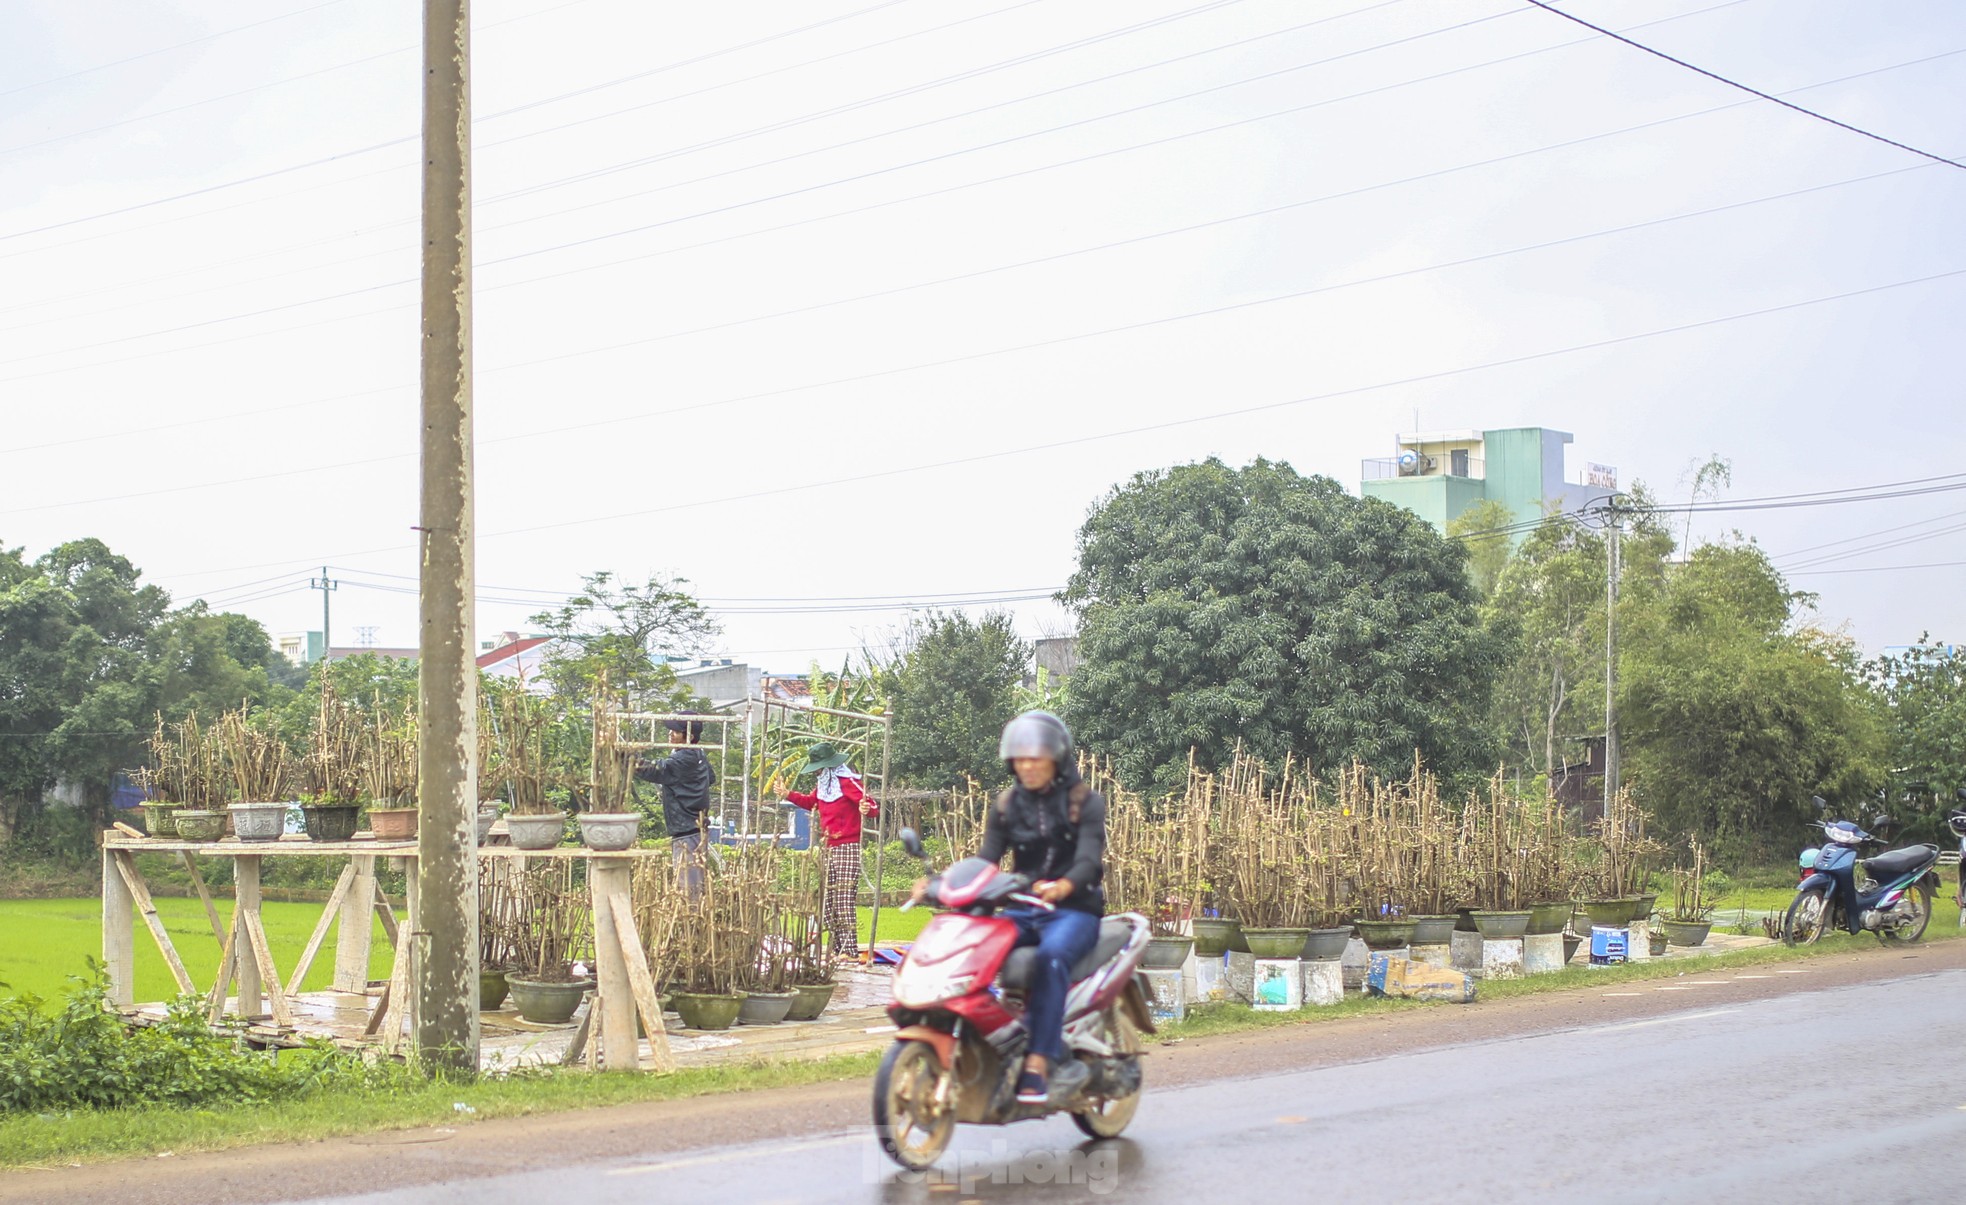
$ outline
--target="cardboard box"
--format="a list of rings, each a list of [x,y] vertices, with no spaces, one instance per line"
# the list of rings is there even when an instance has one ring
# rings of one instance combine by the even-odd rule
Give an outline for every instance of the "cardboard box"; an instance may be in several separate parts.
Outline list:
[[[1433,966],[1404,958],[1375,955],[1366,979],[1366,989],[1371,994],[1394,998],[1465,1003],[1475,1000],[1476,991],[1474,978],[1464,972]]]

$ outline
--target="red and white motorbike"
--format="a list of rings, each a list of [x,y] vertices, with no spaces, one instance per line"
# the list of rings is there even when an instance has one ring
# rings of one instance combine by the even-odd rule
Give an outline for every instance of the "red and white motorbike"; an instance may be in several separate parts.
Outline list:
[[[1068,1111],[1081,1131],[1094,1138],[1116,1137],[1127,1127],[1138,1106],[1142,1086],[1141,1035],[1155,1030],[1135,974],[1151,935],[1149,921],[1134,913],[1102,918],[1096,947],[1071,970],[1071,986],[1064,1012],[1064,1044],[1090,1074],[1068,1097],[1039,1104],[1019,1104],[1014,1089],[1027,1049],[1023,996],[1036,962],[1036,948],[1015,949],[1016,925],[994,913],[1008,903],[1050,909],[1051,905],[1029,893],[1030,881],[980,859],[970,857],[929,878],[926,900],[948,910],[930,920],[894,976],[889,1014],[899,1029],[876,1074],[872,1117],[882,1147],[896,1162],[914,1172],[926,1169],[948,1148],[956,1123],[999,1125]],[[927,862],[919,836],[907,828],[899,836],[910,853]]]

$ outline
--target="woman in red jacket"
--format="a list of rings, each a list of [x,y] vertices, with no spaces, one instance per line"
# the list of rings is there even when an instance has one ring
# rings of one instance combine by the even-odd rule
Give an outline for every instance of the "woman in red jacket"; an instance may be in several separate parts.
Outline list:
[[[834,954],[840,958],[858,962],[856,895],[862,864],[860,842],[862,817],[877,814],[877,802],[865,794],[858,775],[846,766],[848,755],[827,742],[813,744],[797,774],[818,773],[817,785],[813,793],[787,792],[786,801],[815,813],[824,837],[826,871],[823,919],[832,936]]]

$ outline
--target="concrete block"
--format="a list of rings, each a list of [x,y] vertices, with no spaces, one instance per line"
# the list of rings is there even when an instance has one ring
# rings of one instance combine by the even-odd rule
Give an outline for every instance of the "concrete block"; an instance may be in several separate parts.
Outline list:
[[[1649,918],[1633,921],[1628,927],[1628,943],[1627,958],[1632,961],[1645,961],[1651,959],[1650,946],[1650,927]]]
[[[1226,955],[1230,999],[1244,1003],[1254,1003],[1254,993],[1255,961],[1252,953],[1231,951]]]
[[[1463,931],[1457,929],[1452,933],[1450,947],[1452,968],[1475,973],[1481,970],[1483,957],[1483,940],[1478,931]]]
[[[1261,1011],[1291,1011],[1303,1006],[1302,959],[1254,959],[1254,1007]]]
[[[1327,1006],[1341,1003],[1344,997],[1343,962],[1330,960],[1314,961],[1305,960],[1301,963],[1302,981],[1302,998],[1305,1006]]]
[[[1143,969],[1136,972],[1140,979],[1147,1001],[1150,1016],[1157,1022],[1179,1021],[1186,1016],[1188,1000],[1180,970],[1153,970]]]
[[[1472,1002],[1476,993],[1473,977],[1464,972],[1425,964],[1411,959],[1375,954],[1367,978],[1367,990],[1373,994],[1394,998],[1462,1003]]]
[[[1482,965],[1480,975],[1485,979],[1510,979],[1522,977],[1525,973],[1524,938],[1510,938],[1497,940],[1484,940],[1482,944]]]
[[[1195,964],[1195,985],[1189,996],[1190,1004],[1196,1006],[1231,1002],[1244,999],[1233,991],[1227,954],[1198,959]]]
[[[1410,956],[1413,960],[1436,967],[1448,968],[1452,967],[1452,945],[1447,943],[1438,944],[1416,944],[1410,947]]]
[[[1362,990],[1365,978],[1370,962],[1370,950],[1362,940],[1354,935],[1348,942],[1341,958],[1343,983],[1347,990]]]
[[[1561,970],[1565,966],[1563,933],[1527,935],[1523,939],[1523,968],[1525,974],[1533,975]]]

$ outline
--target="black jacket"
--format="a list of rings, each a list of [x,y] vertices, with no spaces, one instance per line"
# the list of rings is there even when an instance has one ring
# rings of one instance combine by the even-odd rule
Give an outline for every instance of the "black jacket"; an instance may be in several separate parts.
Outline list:
[[[638,780],[660,784],[667,835],[673,838],[698,833],[701,828],[701,817],[709,809],[710,791],[716,780],[715,772],[703,750],[693,746],[683,746],[670,756],[658,762],[640,764],[634,772]]]
[[[1062,878],[1070,881],[1076,890],[1057,906],[1098,915],[1103,913],[1104,901],[1101,887],[1105,841],[1105,801],[1083,782],[1075,769],[1069,769],[1044,792],[1032,793],[1019,783],[1003,793],[991,806],[978,856],[996,863],[1007,850],[1012,854],[1012,869],[1037,881]]]

